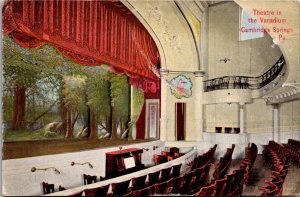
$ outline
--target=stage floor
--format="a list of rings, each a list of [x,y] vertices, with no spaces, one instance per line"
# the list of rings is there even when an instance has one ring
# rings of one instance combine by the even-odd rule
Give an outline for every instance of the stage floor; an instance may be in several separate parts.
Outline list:
[[[75,152],[99,148],[104,148],[108,147],[139,143],[153,141],[155,140],[135,140],[113,139],[115,140],[107,139],[101,139],[93,141],[85,139],[66,139],[64,140],[54,140],[34,141],[12,142],[3,142],[2,153],[3,151],[3,160],[20,158],[38,156],[53,154],[57,154],[69,152]]]

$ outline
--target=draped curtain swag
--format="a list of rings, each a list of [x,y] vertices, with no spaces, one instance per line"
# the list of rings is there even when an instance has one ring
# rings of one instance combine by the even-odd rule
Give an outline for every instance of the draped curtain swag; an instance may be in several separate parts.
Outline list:
[[[155,43],[145,28],[133,14],[119,1],[79,1],[57,0],[31,1],[22,0],[20,1],[8,1],[3,9],[3,34],[11,34],[15,41],[22,46],[31,48],[38,47],[46,43],[50,44],[59,50],[65,56],[80,64],[87,65],[93,65],[108,64],[113,72],[119,74],[124,73],[129,76],[129,80],[132,85],[142,88],[146,92],[156,92],[160,85],[159,77],[151,70],[159,68],[159,54]]]

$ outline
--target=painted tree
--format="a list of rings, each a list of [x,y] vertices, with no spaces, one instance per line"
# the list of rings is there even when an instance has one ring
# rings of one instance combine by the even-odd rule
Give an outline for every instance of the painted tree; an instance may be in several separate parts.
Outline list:
[[[5,97],[4,102],[7,103],[13,98],[13,113],[8,112],[7,114],[12,114],[12,129],[17,130],[25,127],[25,117],[27,112],[29,126],[33,124],[47,113],[57,102],[62,106],[61,115],[63,122],[67,122],[65,120],[67,109],[63,107],[64,105],[62,97],[58,100],[51,101],[46,95],[51,91],[56,91],[56,94],[61,95],[63,84],[63,76],[75,72],[79,66],[63,57],[56,49],[47,45],[37,48],[32,49],[24,48],[15,43],[9,36],[3,37],[3,51],[4,89],[4,93]],[[34,102],[35,103],[38,97],[44,104],[49,102],[49,106],[38,114],[36,114]],[[41,90],[44,89],[38,84],[48,84],[47,92],[43,94]],[[26,110],[26,102],[29,108]],[[9,109],[5,109],[6,112],[11,110]],[[26,99],[30,99],[28,103]],[[6,121],[10,118],[6,117]]]
[[[111,84],[111,95],[112,101],[111,99],[112,107],[112,125],[111,138],[113,139],[117,138],[117,128],[120,123],[121,131],[122,132],[126,129],[128,120],[129,108],[129,87],[127,77],[126,75],[113,75],[110,80]]]
[[[4,102],[10,102],[13,97],[13,108],[12,113],[5,113],[5,120],[12,116],[13,129],[17,130],[25,126],[25,115],[28,125],[32,125],[41,119],[51,110],[54,105],[58,106],[62,124],[62,129],[67,139],[73,137],[73,128],[76,121],[79,116],[83,116],[85,127],[91,122],[93,127],[89,134],[89,139],[97,139],[97,133],[98,125],[110,133],[112,138],[117,138],[117,128],[120,123],[123,132],[127,126],[128,117],[129,95],[129,87],[126,75],[116,75],[110,72],[107,66],[95,67],[82,66],[75,63],[62,56],[61,53],[52,47],[47,45],[34,49],[22,48],[6,35],[3,40],[4,68]],[[43,105],[42,110],[38,111],[36,105],[38,99]],[[50,98],[49,94],[59,95],[55,98]],[[52,89],[56,93],[49,93]],[[8,106],[3,109],[9,111]],[[92,117],[90,122],[88,117]]]
[[[41,72],[42,68],[35,66],[39,63],[34,57],[34,49],[25,49],[16,44],[10,37],[6,36],[3,39],[3,67],[5,82],[4,87],[10,90],[14,94],[13,108],[12,129],[17,130],[25,127],[25,118],[26,96],[26,92],[28,88],[33,88],[38,80],[42,78],[43,72]]]
[[[104,69],[98,68],[96,67],[93,72],[93,73],[97,73],[93,75],[90,74],[88,79],[87,80],[86,91],[87,89],[87,96],[88,100],[87,104],[90,108],[90,118],[91,116],[90,128],[89,139],[97,139],[97,134],[98,126],[99,124],[102,128],[108,132],[110,132],[110,128],[111,128],[109,119],[111,110],[111,106],[110,89],[109,75]],[[98,73],[94,71],[99,71]]]
[[[71,76],[64,76],[63,97],[65,107],[68,109],[67,112],[66,117],[67,125],[65,138],[72,138],[73,136],[73,131],[74,125],[78,117],[83,114],[87,111],[86,100],[85,101],[86,93],[85,89],[86,87],[86,76],[82,75],[75,75]]]

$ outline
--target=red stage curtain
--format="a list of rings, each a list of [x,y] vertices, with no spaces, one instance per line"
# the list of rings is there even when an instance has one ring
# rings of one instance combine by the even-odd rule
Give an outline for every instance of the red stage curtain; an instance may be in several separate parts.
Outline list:
[[[4,34],[11,34],[17,43],[25,47],[37,47],[49,42],[66,56],[79,64],[92,65],[108,64],[115,73],[125,73],[131,78],[130,82],[136,86],[141,87],[146,92],[156,92],[159,87],[159,75],[155,72],[159,65],[159,53],[154,41],[146,30],[136,17],[119,1],[79,1],[57,0],[33,1],[22,0],[18,1],[11,1],[4,6],[3,11],[3,30]]]

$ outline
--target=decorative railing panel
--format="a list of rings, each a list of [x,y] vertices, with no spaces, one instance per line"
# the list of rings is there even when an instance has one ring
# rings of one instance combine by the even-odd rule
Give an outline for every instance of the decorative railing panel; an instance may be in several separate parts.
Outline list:
[[[259,89],[265,86],[271,82],[280,74],[286,63],[283,55],[281,55],[281,56],[273,66],[263,74],[257,77],[241,76],[225,76],[208,80],[204,81],[204,91],[207,92],[216,90],[227,89]]]

